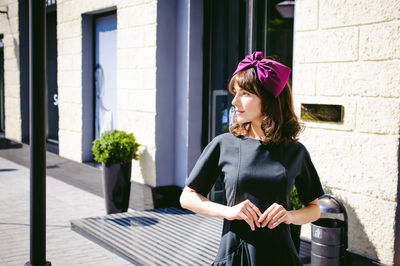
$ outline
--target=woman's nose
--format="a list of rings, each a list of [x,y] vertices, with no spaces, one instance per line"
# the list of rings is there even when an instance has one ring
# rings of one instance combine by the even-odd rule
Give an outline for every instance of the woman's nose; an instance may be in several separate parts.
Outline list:
[[[236,107],[237,107],[238,99],[237,101],[237,96],[236,94],[232,101],[232,105]]]

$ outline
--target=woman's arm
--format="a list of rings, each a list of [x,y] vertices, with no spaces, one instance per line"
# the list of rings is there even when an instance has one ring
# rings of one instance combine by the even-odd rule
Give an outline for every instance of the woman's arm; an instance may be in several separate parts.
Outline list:
[[[293,210],[289,211],[292,217],[292,223],[298,225],[300,225],[315,221],[319,219],[320,217],[320,210],[318,202],[318,199],[315,199],[315,200],[309,203],[305,206],[302,208],[298,210]]]
[[[224,205],[212,202],[194,190],[186,186],[185,187],[180,197],[180,203],[182,207],[190,210],[194,212],[202,215],[221,218],[225,218],[225,213],[228,207]]]
[[[211,201],[206,198],[198,193],[194,190],[186,186],[183,191],[180,197],[180,203],[182,207],[190,210],[196,213],[207,216],[215,217],[224,218],[228,220],[244,220],[248,223],[252,230],[255,230],[255,226],[260,227],[260,223],[258,222],[258,218],[261,214],[260,210],[252,203],[248,200],[242,202],[234,206],[230,207],[220,204]]]

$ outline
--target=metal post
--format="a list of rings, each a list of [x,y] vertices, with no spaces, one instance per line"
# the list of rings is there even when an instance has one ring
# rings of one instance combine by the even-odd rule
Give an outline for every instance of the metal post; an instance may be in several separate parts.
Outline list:
[[[254,46],[253,48],[254,38],[254,23],[253,18],[254,20],[254,15],[255,1],[253,0],[248,0],[247,3],[247,30],[246,28],[247,36],[246,37],[247,54],[251,54],[253,52]]]
[[[26,266],[33,265],[51,265],[51,263],[46,261],[46,140],[45,136],[46,118],[45,92],[46,84],[46,12],[45,1],[29,0],[29,70],[30,134],[30,261],[25,264]]]

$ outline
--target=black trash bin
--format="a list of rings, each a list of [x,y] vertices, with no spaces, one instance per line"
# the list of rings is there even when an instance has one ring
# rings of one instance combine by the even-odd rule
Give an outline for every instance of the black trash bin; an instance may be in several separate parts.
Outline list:
[[[312,241],[311,244],[311,266],[342,266],[346,265],[346,252],[348,245],[348,226],[347,213],[342,203],[330,195],[324,195],[319,198],[319,204],[321,212],[321,218],[311,224]]]

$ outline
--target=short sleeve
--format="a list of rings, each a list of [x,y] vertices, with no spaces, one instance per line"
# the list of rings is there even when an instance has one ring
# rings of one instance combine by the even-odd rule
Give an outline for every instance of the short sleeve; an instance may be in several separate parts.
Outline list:
[[[301,169],[300,173],[296,178],[295,183],[298,193],[300,200],[304,205],[318,198],[323,195],[324,195],[324,191],[321,184],[319,177],[315,168],[311,160],[309,152],[304,148],[304,154],[303,159],[301,165]]]
[[[193,189],[200,194],[206,197],[216,181],[216,180],[220,174],[220,169],[218,165],[220,153],[220,149],[218,137],[212,140],[206,147],[203,151],[191,172],[185,183],[187,186]]]

